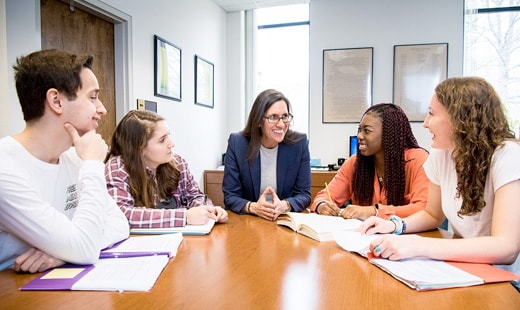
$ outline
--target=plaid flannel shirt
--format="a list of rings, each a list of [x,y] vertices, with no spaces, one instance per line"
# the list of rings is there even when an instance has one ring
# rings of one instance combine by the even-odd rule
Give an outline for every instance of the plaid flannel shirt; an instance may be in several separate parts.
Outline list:
[[[126,170],[123,162],[121,156],[114,156],[109,159],[105,166],[105,175],[108,192],[114,199],[127,218],[131,228],[147,228],[180,227],[186,225],[186,209],[204,204],[204,196],[193,176],[189,170],[187,162],[183,158],[177,154],[173,154],[174,159],[180,172],[178,186],[172,193],[177,205],[175,209],[159,209],[155,208],[159,202],[157,195],[154,208],[148,208],[144,206],[135,206],[133,197],[130,190],[129,176]],[[212,201],[208,198],[206,204],[212,205]],[[147,169],[147,172],[151,177],[152,171]]]

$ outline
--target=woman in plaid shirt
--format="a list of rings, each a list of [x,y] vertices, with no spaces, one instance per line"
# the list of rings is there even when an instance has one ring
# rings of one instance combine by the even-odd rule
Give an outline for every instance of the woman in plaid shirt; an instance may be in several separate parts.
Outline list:
[[[214,205],[201,191],[189,170],[187,162],[180,156],[171,152],[174,144],[170,137],[166,121],[156,113],[148,111],[134,111],[129,112],[118,124],[112,137],[111,148],[105,160],[105,175],[108,191],[128,219],[131,228],[152,228],[185,226],[186,224],[197,225],[203,225],[210,219],[220,222],[226,222],[228,217],[227,213],[224,209]]]

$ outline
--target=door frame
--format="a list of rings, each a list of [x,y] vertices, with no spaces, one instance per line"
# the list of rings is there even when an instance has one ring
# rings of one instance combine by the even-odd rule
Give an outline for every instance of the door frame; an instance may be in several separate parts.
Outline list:
[[[71,11],[76,7],[102,19],[114,24],[114,40],[115,88],[116,124],[130,110],[133,96],[133,79],[132,52],[132,33],[131,16],[112,7],[98,0],[60,0],[70,5]]]

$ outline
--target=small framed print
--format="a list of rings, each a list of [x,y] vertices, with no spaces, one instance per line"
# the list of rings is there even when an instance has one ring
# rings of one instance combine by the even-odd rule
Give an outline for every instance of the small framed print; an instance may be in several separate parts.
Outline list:
[[[195,55],[195,104],[196,104],[212,108],[214,107],[214,65],[210,62],[199,56]]]
[[[181,67],[182,53],[181,49],[170,42],[156,35],[154,35],[155,40],[154,47],[155,52],[154,61],[155,67],[154,92],[155,96],[181,101]]]

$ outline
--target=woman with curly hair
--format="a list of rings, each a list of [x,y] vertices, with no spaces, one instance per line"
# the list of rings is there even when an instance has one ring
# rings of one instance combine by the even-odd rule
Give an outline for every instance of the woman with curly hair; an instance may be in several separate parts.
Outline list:
[[[201,225],[213,220],[220,222],[226,222],[228,217],[226,212],[223,208],[213,205],[211,201],[205,197],[190,171],[187,163],[181,156],[172,152],[174,145],[166,121],[159,115],[153,112],[141,110],[135,110],[127,113],[118,124],[112,137],[111,148],[105,159],[105,175],[108,191],[127,218],[131,228],[146,228],[181,227],[187,224],[196,225]]]
[[[520,142],[514,139],[514,134],[509,126],[499,98],[492,86],[483,79],[477,77],[449,78],[438,85],[431,101],[429,114],[424,122],[424,127],[428,128],[432,134],[432,151],[424,167],[430,182],[427,208],[404,219],[394,216],[387,221],[372,216],[361,226],[361,231],[368,234],[379,233],[391,233],[398,234],[419,232],[435,228],[447,218],[454,233],[463,238],[457,239],[438,239],[421,237],[417,235],[402,236],[388,235],[371,242],[371,249],[375,255],[393,260],[398,260],[413,257],[427,257],[432,259],[494,264],[508,264],[499,266],[520,275],[520,260],[518,256],[520,249],[520,168],[517,161],[520,156]]]
[[[419,146],[412,132],[408,118],[400,107],[389,103],[382,103],[370,107],[363,115],[358,128],[358,152],[344,163],[328,186],[329,194],[325,188],[317,194],[310,210],[320,214],[336,216],[340,215],[346,218],[354,218],[365,219],[373,215],[386,218],[392,215],[406,216],[425,208],[428,190],[428,180],[422,167],[428,156],[428,152]],[[343,206],[347,202],[352,202],[342,211],[339,206]]]

